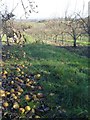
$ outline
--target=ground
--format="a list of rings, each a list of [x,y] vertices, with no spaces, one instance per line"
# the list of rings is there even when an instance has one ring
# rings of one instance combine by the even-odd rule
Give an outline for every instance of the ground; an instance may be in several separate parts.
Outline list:
[[[38,34],[30,34],[27,32],[26,36],[27,42],[23,45],[17,45],[13,44],[10,46],[8,46],[4,44],[2,50],[2,58],[3,62],[0,64],[2,68],[2,84],[3,90],[0,91],[2,93],[3,101],[2,107],[3,109],[3,119],[13,119],[17,120],[21,118],[27,119],[30,118],[63,118],[65,119],[72,118],[73,120],[88,119],[88,90],[89,84],[88,86],[89,73],[90,69],[89,66],[90,58],[89,53],[90,47],[89,47],[86,42],[84,45],[79,45],[75,48],[69,44],[64,45],[53,42],[53,44],[50,40],[50,39],[43,43],[41,38],[38,38]]]

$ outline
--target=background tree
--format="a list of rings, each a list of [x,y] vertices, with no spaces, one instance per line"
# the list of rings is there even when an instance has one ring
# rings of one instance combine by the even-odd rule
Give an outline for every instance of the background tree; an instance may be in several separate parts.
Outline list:
[[[70,15],[68,19],[67,17],[67,20],[63,21],[62,23],[66,25],[65,29],[65,33],[69,34],[72,38],[73,40],[73,46],[76,47],[77,45],[77,40],[79,37],[80,36],[81,36],[82,29],[81,26],[80,21],[77,16],[76,13],[75,15],[70,17]]]
[[[89,42],[90,40],[90,16],[86,17],[87,18],[82,18],[80,14],[77,14],[77,17],[78,15],[80,19],[80,23],[82,27],[82,28],[84,31],[84,33],[88,35]]]
[[[64,30],[65,26],[66,25],[62,24],[63,19],[59,18],[57,19],[49,20],[45,23],[46,27],[49,31],[48,33],[51,34],[51,37],[54,42],[55,40],[55,43],[59,44],[63,44],[64,42],[65,37]],[[50,33],[50,31],[51,31],[51,32]]]
[[[7,8],[8,7],[3,4],[2,3],[1,7],[2,5],[6,7],[5,8],[3,11],[6,11],[4,12],[0,11],[2,18],[1,17],[2,25],[2,30],[3,34],[6,34],[7,41],[7,45],[9,45],[9,37],[13,37],[14,39],[14,33],[16,33],[11,26],[8,26],[8,23],[10,23],[12,19],[15,15],[13,13],[18,6],[18,2],[16,6],[15,7],[15,8],[12,9],[11,12],[8,12]],[[26,19],[28,18],[28,15],[29,17],[32,12],[36,12],[37,14],[37,11],[35,10],[37,6],[37,5],[34,4],[36,3],[30,0],[27,0],[28,4],[26,6],[23,0],[19,0],[21,1],[21,4],[24,10],[24,14]],[[20,31],[19,32],[21,35]],[[15,38],[14,40],[16,41]]]

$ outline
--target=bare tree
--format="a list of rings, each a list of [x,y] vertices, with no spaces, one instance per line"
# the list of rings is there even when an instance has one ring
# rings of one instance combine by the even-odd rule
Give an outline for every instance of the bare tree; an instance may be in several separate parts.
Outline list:
[[[69,16],[69,20],[67,17],[67,20],[63,22],[62,23],[66,25],[65,29],[65,33],[69,34],[72,38],[74,42],[73,41],[73,46],[76,47],[77,45],[77,40],[79,37],[80,35],[81,37],[81,33],[82,29],[80,25],[81,25],[80,22],[80,21],[77,17],[77,15],[73,16],[75,17],[70,16],[72,17]]]
[[[79,16],[81,27],[82,25],[82,28],[84,31],[88,36],[89,42],[90,40],[90,16],[86,17],[87,18],[82,18],[80,14],[77,14],[77,16]]]
[[[46,33],[49,33],[50,32],[51,37],[55,43],[59,44],[59,45],[63,44],[65,37],[64,33],[64,29],[65,27],[64,26],[66,25],[62,24],[61,20],[62,22],[62,19],[60,18],[57,19],[54,19],[50,20],[45,23],[46,27],[46,28],[50,31]]]
[[[5,13],[1,13],[2,17],[2,28],[3,34],[6,34],[7,41],[7,45],[9,45],[9,38],[11,38],[11,36],[16,43],[16,40],[14,36],[16,33],[17,38],[18,36],[17,32],[15,32],[14,28],[13,28],[10,26],[8,26],[8,21],[9,23],[11,19],[12,21],[12,19],[15,15],[13,13],[17,7],[18,6],[18,2],[17,5],[16,4],[15,8],[12,9],[11,12],[8,12],[7,8],[6,10],[5,8]],[[28,1],[28,5],[26,6],[23,0],[21,0],[21,4],[24,10],[24,14],[27,19],[27,16],[31,16],[29,15],[33,12],[36,12],[37,13],[37,11],[35,11],[35,9],[37,6],[38,5],[34,5],[36,4],[30,0],[26,0]],[[19,39],[23,36],[24,40],[25,38],[25,37],[23,34]],[[18,31],[20,37],[21,33],[19,30],[19,33]]]

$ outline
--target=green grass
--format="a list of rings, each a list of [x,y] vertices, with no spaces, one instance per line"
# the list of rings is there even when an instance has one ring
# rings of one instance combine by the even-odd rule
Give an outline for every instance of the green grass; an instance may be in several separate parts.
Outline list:
[[[43,93],[45,94],[46,98],[46,102],[51,109],[48,113],[42,116],[42,118],[44,117],[48,118],[52,116],[53,117],[60,117],[59,109],[62,111],[66,111],[67,116],[70,117],[74,116],[75,115],[78,117],[83,117],[83,116],[88,114],[87,111],[88,111],[87,107],[88,107],[88,69],[88,58],[85,57],[75,53],[69,51],[64,48],[60,47],[50,46],[52,45],[41,44],[37,44],[33,43],[31,44],[27,44],[23,47],[16,46],[12,46],[7,48],[13,57],[5,61],[7,71],[9,71],[10,65],[13,64],[23,64],[27,66],[27,69],[23,71],[26,73],[40,73],[41,75],[41,80],[39,81],[43,86],[44,88]],[[18,60],[16,59],[17,57],[18,59]]]
[[[88,40],[88,36],[87,39],[83,40],[78,40],[77,39],[76,44],[79,45],[85,46],[90,45],[90,42]],[[66,42],[70,43],[68,44],[72,43],[72,45],[74,40],[66,40]]]

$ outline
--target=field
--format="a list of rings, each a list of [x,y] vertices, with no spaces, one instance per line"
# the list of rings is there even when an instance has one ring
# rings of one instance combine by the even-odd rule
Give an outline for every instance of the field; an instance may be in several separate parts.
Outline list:
[[[3,119],[12,119],[14,120],[22,118],[26,119],[31,118],[63,118],[67,120],[68,118],[72,118],[73,120],[88,119],[88,90],[89,84],[88,86],[89,74],[89,65],[88,67],[90,60],[89,52],[88,54],[90,48],[89,46],[89,42],[87,36],[83,36],[81,41],[79,40],[78,40],[76,49],[73,46],[73,40],[66,40],[65,38],[63,42],[58,40],[62,39],[58,37],[57,41],[53,39],[54,34],[53,30],[49,30],[51,29],[46,27],[44,23],[40,23],[36,22],[38,23],[27,23],[27,25],[29,24],[33,27],[30,29],[26,30],[24,34],[25,34],[27,41],[24,45],[18,45],[14,44],[10,46],[4,45],[6,44],[3,45],[2,54],[2,58],[3,62],[1,66],[2,66],[2,85],[4,89],[5,97],[4,95],[3,106]],[[27,110],[26,106],[30,107]],[[23,24],[26,26],[24,22]],[[8,105],[6,104],[4,103],[8,103]]]

